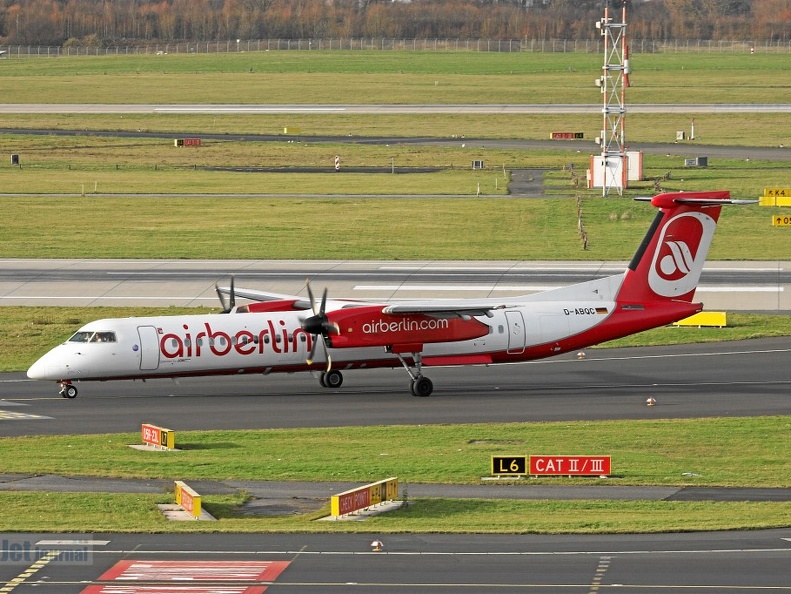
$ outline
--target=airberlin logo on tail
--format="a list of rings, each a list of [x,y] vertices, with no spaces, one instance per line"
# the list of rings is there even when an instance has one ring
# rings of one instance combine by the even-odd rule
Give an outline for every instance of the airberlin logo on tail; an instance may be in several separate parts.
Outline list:
[[[664,256],[660,259],[658,264],[660,272],[668,278],[682,277],[690,273],[694,266],[694,258],[688,245],[683,241],[669,241],[665,244],[671,253]]]
[[[700,276],[716,226],[714,219],[699,211],[680,213],[668,221],[662,229],[648,276],[648,284],[656,294],[666,297],[680,297],[695,289],[699,280]]]

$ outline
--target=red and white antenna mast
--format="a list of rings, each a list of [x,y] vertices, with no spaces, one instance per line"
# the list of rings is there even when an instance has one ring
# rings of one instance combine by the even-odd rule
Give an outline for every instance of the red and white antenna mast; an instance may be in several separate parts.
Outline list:
[[[629,70],[628,47],[626,39],[626,0],[622,4],[621,22],[616,22],[610,11],[609,2],[605,7],[604,17],[595,24],[603,39],[604,59],[601,78],[597,80],[603,99],[603,124],[599,140],[603,171],[603,195],[607,197],[612,189],[617,189],[619,196],[627,185],[628,173],[625,132],[625,92],[629,84]]]

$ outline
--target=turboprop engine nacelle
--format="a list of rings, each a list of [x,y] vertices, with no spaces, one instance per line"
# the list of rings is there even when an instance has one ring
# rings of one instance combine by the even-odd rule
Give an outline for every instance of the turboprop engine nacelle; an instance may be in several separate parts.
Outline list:
[[[330,322],[336,324],[339,332],[327,337],[331,348],[370,347],[376,346],[389,347],[400,345],[421,345],[427,343],[448,342],[470,340],[490,334],[490,326],[470,316],[413,314],[384,314],[381,306],[366,306],[328,312],[327,317]]]

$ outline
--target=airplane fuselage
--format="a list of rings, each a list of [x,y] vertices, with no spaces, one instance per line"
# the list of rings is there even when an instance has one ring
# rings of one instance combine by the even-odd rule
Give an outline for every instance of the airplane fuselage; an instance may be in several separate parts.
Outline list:
[[[60,381],[98,380],[303,371],[324,368],[326,359],[320,353],[310,365],[305,361],[316,337],[302,329],[303,313],[283,311],[271,313],[220,314],[147,317],[97,320],[84,326],[69,340],[54,348],[31,367],[28,373],[30,378]],[[358,333],[368,332],[383,344],[367,347],[331,348],[333,367],[341,369],[401,366],[398,357],[386,347],[396,345],[387,339],[387,334],[413,330],[408,345],[419,344],[425,364],[501,363],[528,360],[560,353],[580,345],[578,340],[568,340],[571,336],[582,335],[607,319],[615,309],[615,303],[602,301],[532,303],[493,311],[490,315],[472,317],[482,329],[481,336],[465,340],[450,339],[446,342],[434,342],[432,333],[447,332],[449,320],[443,318],[411,320],[407,318],[397,324],[376,319],[361,324]]]

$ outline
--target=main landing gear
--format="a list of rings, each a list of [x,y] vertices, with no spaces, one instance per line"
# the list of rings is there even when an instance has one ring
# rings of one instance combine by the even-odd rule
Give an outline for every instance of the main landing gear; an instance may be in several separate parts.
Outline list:
[[[322,372],[319,379],[321,386],[334,389],[340,388],[343,382],[343,376],[341,372],[337,370],[331,370],[326,372]]]
[[[77,397],[78,391],[76,387],[69,382],[65,381],[60,383],[61,389],[59,394],[64,398],[72,399]]]
[[[414,372],[408,365],[400,353],[394,353],[411,378],[410,390],[413,396],[420,397],[427,397],[431,395],[433,391],[433,382],[428,378],[422,375],[422,356],[420,352],[412,354],[414,362]]]

